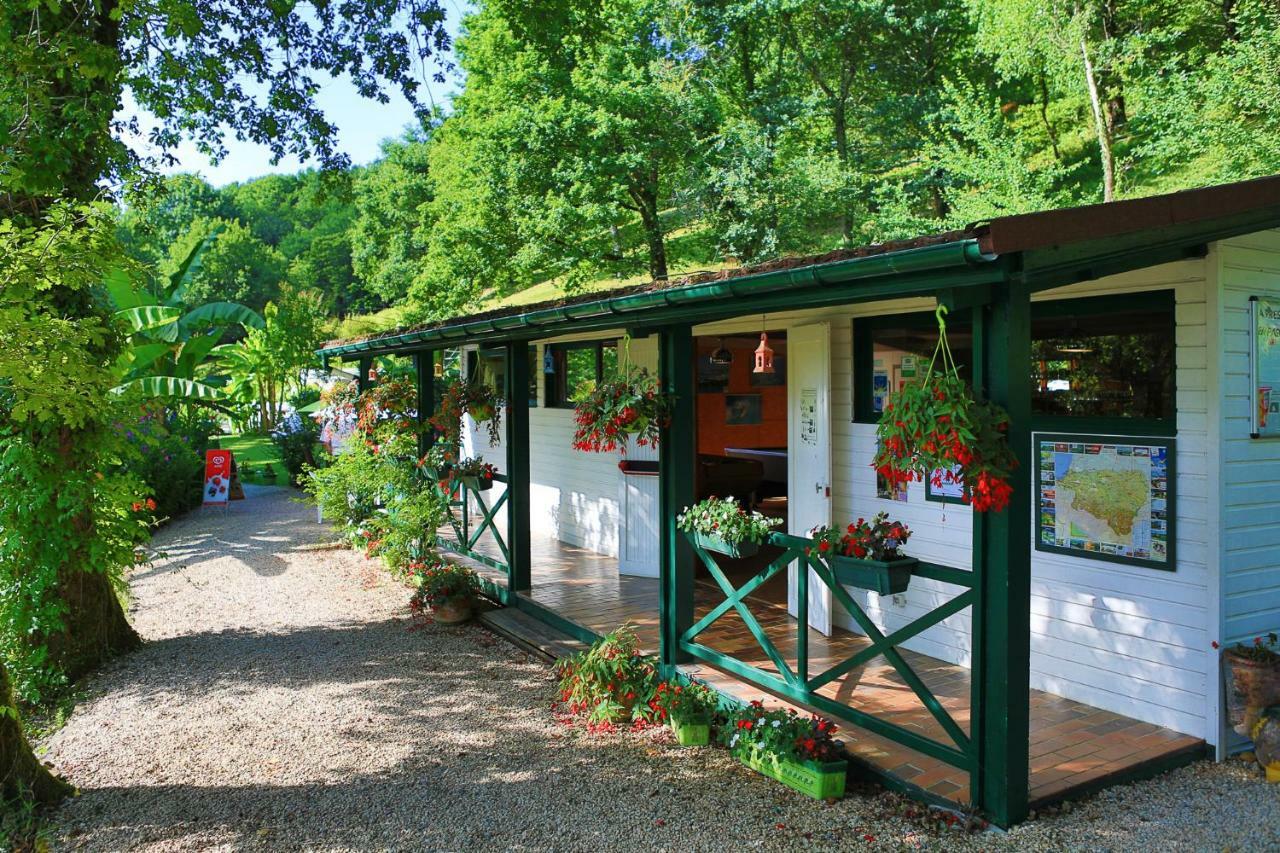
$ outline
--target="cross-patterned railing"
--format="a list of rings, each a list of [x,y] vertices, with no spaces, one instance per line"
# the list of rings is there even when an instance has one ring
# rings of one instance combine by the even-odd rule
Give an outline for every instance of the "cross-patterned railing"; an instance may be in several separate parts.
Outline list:
[[[437,487],[445,495],[449,509],[448,520],[452,535],[442,533],[436,538],[440,547],[465,556],[506,573],[510,560],[510,552],[499,523],[500,513],[506,506],[508,491],[505,487],[491,505],[486,497],[490,490],[473,488],[460,478],[454,477],[437,483]],[[495,557],[489,549],[481,550],[476,549],[487,532],[491,536],[502,558]],[[507,478],[502,474],[494,474],[493,483],[507,483]],[[480,513],[479,523],[472,524],[473,508]]]
[[[708,551],[694,543],[694,551],[725,595],[725,600],[692,625],[680,638],[681,648],[693,656],[783,696],[850,721],[870,731],[952,765],[973,771],[977,760],[973,741],[899,652],[897,646],[977,602],[972,572],[930,563],[920,563],[912,574],[964,587],[964,592],[886,636],[836,579],[830,567],[817,556],[810,539],[774,532],[767,542],[784,550],[782,554],[756,575],[736,588]],[[939,741],[856,706],[840,702],[817,691],[881,654],[943,729],[951,743]],[[810,675],[808,610],[810,577],[806,567],[831,591],[833,600],[847,611],[871,644],[815,675]],[[793,666],[768,636],[749,607],[752,593],[793,564],[797,565],[795,658]],[[698,641],[698,637],[731,610],[735,611],[778,672],[769,672]],[[979,708],[970,708],[972,717],[978,719]]]

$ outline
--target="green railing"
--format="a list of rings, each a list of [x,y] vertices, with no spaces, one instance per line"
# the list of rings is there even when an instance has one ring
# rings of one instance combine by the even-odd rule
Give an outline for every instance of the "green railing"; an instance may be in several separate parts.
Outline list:
[[[959,595],[886,636],[835,578],[830,567],[812,552],[813,540],[774,532],[767,543],[783,549],[783,553],[761,572],[735,588],[711,554],[695,544],[693,549],[723,592],[726,598],[680,636],[680,647],[694,657],[784,697],[854,723],[874,733],[952,765],[974,772],[977,762],[973,739],[964,731],[896,648],[903,643],[976,602],[975,577],[971,572],[932,563],[920,563],[912,574],[964,587]],[[839,702],[817,691],[881,654],[889,663],[941,727],[951,742],[937,740],[850,704]],[[808,624],[809,574],[807,566],[871,641],[869,646],[818,673],[810,675]],[[751,594],[792,564],[798,564],[796,638],[794,665],[786,659],[764,631],[748,605]],[[777,670],[772,673],[698,642],[697,637],[733,609]],[[975,687],[971,698],[971,719],[978,719],[978,678],[972,679]]]
[[[447,487],[437,486],[445,496],[449,507],[449,525],[453,535],[444,534],[438,535],[437,540],[441,548],[463,555],[492,568],[507,572],[510,561],[509,547],[498,525],[499,513],[505,508],[509,492],[505,487],[491,506],[486,499],[487,490],[474,489],[464,483],[460,478],[449,478]],[[476,550],[485,533],[490,534],[501,556],[497,557],[487,551]],[[481,517],[480,522],[472,526],[471,511],[472,506],[478,509]],[[494,474],[494,483],[508,483],[507,477],[502,474]]]

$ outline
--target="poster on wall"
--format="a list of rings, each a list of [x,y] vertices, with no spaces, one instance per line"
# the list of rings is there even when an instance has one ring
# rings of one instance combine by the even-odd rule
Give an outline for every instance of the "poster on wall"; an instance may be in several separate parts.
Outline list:
[[[1037,530],[1035,549],[1171,571],[1175,570],[1174,440],[1170,438],[1121,438],[1109,436],[1036,434],[1035,438]]]
[[[1251,339],[1250,358],[1251,385],[1254,397],[1251,408],[1251,438],[1280,436],[1280,303],[1250,297],[1250,335]]]

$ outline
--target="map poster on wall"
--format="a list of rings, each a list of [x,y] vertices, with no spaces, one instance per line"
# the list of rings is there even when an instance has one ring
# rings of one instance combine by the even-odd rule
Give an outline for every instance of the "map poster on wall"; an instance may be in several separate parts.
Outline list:
[[[1250,353],[1251,386],[1254,390],[1254,399],[1251,408],[1251,438],[1280,436],[1280,303],[1272,302],[1255,297],[1250,297],[1250,330],[1252,343]]]
[[[1037,520],[1036,549],[1166,570],[1175,571],[1174,440],[1170,438],[1124,438],[1109,436],[1035,434]]]

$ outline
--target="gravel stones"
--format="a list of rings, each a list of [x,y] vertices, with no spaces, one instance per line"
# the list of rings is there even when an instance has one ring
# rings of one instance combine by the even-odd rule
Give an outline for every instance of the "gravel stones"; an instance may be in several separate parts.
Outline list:
[[[357,553],[314,547],[333,537],[291,490],[248,487],[249,499],[227,510],[199,510],[159,531],[155,546],[168,555],[133,575],[133,622],[148,643],[98,672],[68,724],[48,741],[48,759],[82,791],[53,815],[54,844],[61,849],[556,850],[894,849],[1173,850],[1280,848],[1280,791],[1240,763],[1196,765],[1145,783],[1111,789],[1063,814],[1037,820],[1006,834],[963,835],[909,814],[922,808],[876,789],[856,790],[836,805],[814,802],[742,767],[721,750],[676,748],[665,730],[596,737],[555,723],[548,708],[554,693],[550,668],[478,627],[414,626],[407,616],[407,592]]]

